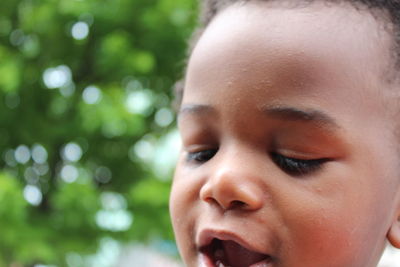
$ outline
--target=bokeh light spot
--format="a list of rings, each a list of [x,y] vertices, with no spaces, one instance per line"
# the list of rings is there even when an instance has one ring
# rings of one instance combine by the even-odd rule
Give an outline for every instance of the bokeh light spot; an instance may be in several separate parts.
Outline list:
[[[32,204],[30,205],[39,206],[42,201],[42,197],[43,199],[42,193],[38,187],[32,185],[28,185],[24,187],[23,193],[24,197],[28,203]]]
[[[97,168],[95,172],[95,180],[99,182],[100,183],[107,183],[111,180],[112,176],[111,170],[109,168],[102,166],[101,166]]]
[[[35,163],[34,162],[33,167],[35,171],[38,175],[42,176],[47,174],[49,170],[49,167],[47,163],[37,164],[39,163]]]
[[[35,35],[29,35],[24,38],[24,41],[21,47],[22,52],[28,57],[32,58],[38,55],[40,51],[40,43],[38,37]]]
[[[179,133],[176,129],[174,129],[162,137],[159,141],[157,145],[154,153],[154,157],[152,158],[153,164],[153,169],[155,173],[160,180],[167,180],[171,178],[171,173],[174,168],[176,162],[178,158],[179,153],[181,146],[181,141]]]
[[[59,88],[67,85],[71,83],[72,77],[71,71],[69,67],[65,65],[61,65],[56,67],[46,69],[43,74],[43,80],[47,88],[52,89]]]
[[[159,126],[164,127],[165,127],[171,124],[173,120],[174,117],[172,112],[170,109],[166,108],[161,108],[163,109],[158,110],[156,114],[155,115],[155,121]]]
[[[129,229],[133,221],[133,216],[128,211],[124,210],[111,211],[101,210],[96,213],[96,222],[99,227],[103,229],[116,232],[121,231],[125,231]]]
[[[126,109],[127,107],[128,112],[135,114],[141,114],[146,115],[151,107],[152,106],[153,96],[151,91],[149,90],[139,90],[141,91],[136,91],[128,93],[127,99],[125,103]]]
[[[46,162],[48,157],[48,154],[46,150],[43,146],[39,144],[35,144],[32,148],[32,158],[36,163],[41,164]]]
[[[84,266],[84,261],[82,257],[82,256],[77,253],[71,252],[66,255],[66,261],[69,267],[82,266]]]
[[[17,162],[15,158],[15,151],[11,149],[7,150],[4,154],[4,160],[8,166],[13,167],[15,167],[17,164]]]
[[[78,170],[75,166],[71,165],[66,165],[62,167],[60,174],[61,178],[67,183],[72,183],[76,181],[79,175],[79,171]]]
[[[79,40],[85,39],[88,36],[89,32],[89,25],[85,22],[79,21],[74,24],[71,29],[71,34],[74,39]]]
[[[82,97],[85,103],[90,104],[94,104],[99,103],[102,98],[102,93],[100,89],[98,87],[94,86],[89,86],[85,88],[82,94]]]
[[[25,164],[30,160],[31,155],[30,151],[28,147],[24,145],[21,145],[17,147],[14,154],[15,159],[18,163]]]
[[[20,98],[18,94],[14,93],[8,93],[5,98],[5,103],[8,108],[13,109],[17,108],[19,106],[20,102]]]
[[[72,162],[76,162],[80,160],[82,156],[82,151],[81,147],[77,144],[73,142],[66,144],[62,151],[62,155],[63,159]]]
[[[117,136],[120,136],[126,133],[127,129],[127,126],[125,121],[121,120],[112,120],[114,121],[109,121],[103,124],[101,130],[103,135],[108,138],[113,138]]]
[[[152,159],[154,154],[155,150],[154,144],[146,140],[139,140],[134,146],[134,152],[137,157],[143,160],[148,161]]]
[[[37,184],[39,181],[39,177],[37,173],[33,167],[29,167],[25,169],[24,175],[25,179],[28,184]]]
[[[120,194],[112,192],[103,192],[101,195],[101,201],[103,209],[108,210],[117,210],[124,209],[127,207],[127,203],[124,197]]]
[[[70,83],[66,85],[59,88],[59,90],[62,96],[67,97],[69,97],[73,95],[75,91],[75,85],[72,80]]]
[[[23,31],[21,29],[17,29],[13,31],[12,31],[10,35],[10,43],[15,46],[18,46],[23,44],[25,37]]]
[[[128,230],[131,225],[133,221],[133,216],[130,212],[126,210],[127,206],[126,200],[121,194],[110,192],[105,192],[101,194],[101,201],[103,209],[96,213],[96,222],[99,227],[111,231],[124,231]]]

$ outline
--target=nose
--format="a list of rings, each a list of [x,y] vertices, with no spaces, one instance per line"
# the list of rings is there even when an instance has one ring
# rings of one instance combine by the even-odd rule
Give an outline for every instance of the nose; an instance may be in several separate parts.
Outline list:
[[[220,165],[215,172],[209,177],[207,181],[202,187],[200,191],[200,199],[210,204],[215,204],[219,206],[224,210],[228,210],[237,209],[251,211],[257,210],[261,208],[263,204],[263,192],[256,182],[257,177],[252,175],[251,173],[244,170],[247,167],[241,166],[236,166],[229,164],[230,167],[220,168]]]

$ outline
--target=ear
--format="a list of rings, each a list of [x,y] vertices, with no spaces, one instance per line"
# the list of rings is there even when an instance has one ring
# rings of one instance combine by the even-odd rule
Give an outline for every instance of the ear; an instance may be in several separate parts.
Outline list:
[[[392,245],[393,246],[400,249],[400,214],[397,214],[397,215],[396,219],[395,217],[390,228],[387,235],[387,238]]]

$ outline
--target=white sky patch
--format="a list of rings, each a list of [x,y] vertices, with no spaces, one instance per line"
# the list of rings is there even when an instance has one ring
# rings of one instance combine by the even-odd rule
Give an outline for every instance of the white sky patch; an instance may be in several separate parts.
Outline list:
[[[117,266],[116,263],[120,254],[120,249],[121,251],[120,245],[117,241],[107,237],[108,238],[103,238],[100,243],[100,247],[98,251],[95,255],[92,255],[85,259],[85,264],[81,265],[84,266],[107,267],[113,266]],[[70,267],[74,267],[79,265],[70,265]],[[139,265],[133,265],[136,266],[141,266]]]
[[[154,242],[148,246],[141,244],[133,244],[125,247],[122,251],[119,259],[117,263],[111,266],[120,267],[144,266],[149,267],[183,267],[185,266],[174,257],[170,257],[169,255],[176,255],[176,248],[174,245],[166,244],[166,241],[156,242],[161,244],[162,247]]]
[[[74,24],[71,29],[71,34],[73,38],[77,40],[81,40],[85,39],[88,35],[89,33],[89,25],[85,22],[79,21]]]

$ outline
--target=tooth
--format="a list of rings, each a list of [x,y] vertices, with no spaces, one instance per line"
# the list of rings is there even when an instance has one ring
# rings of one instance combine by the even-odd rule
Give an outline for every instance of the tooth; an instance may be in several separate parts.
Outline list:
[[[217,260],[215,264],[216,266],[217,267],[232,267],[230,265],[226,265],[219,260]]]
[[[207,264],[206,264],[204,255],[201,255],[198,260],[198,267],[207,267]]]
[[[261,262],[259,262],[251,265],[248,267],[266,267],[270,266],[270,261],[264,260]]]

